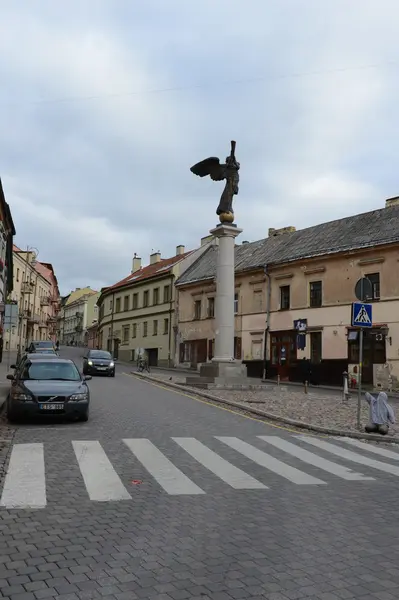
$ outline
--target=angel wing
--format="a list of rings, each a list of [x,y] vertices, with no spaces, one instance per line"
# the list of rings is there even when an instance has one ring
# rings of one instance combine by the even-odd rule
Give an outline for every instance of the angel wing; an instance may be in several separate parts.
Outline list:
[[[225,172],[224,165],[220,164],[219,158],[215,157],[210,157],[198,163],[191,167],[191,172],[198,176],[203,177],[209,175],[213,181],[220,181],[225,179]]]

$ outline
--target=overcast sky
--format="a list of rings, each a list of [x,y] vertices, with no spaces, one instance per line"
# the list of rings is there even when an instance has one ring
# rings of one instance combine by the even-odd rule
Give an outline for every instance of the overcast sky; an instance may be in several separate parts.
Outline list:
[[[130,272],[132,255],[136,251],[147,265],[151,250],[160,250],[163,257],[172,256],[178,243],[192,249],[217,221],[215,212],[223,184],[200,179],[189,173],[190,165],[212,154],[225,159],[232,138],[237,140],[237,157],[241,164],[240,194],[235,202],[236,223],[245,230],[239,239],[254,240],[267,236],[268,228],[293,225],[298,228],[384,206],[385,198],[399,193],[398,155],[399,50],[397,40],[399,0],[200,0],[67,0],[14,0],[0,3],[0,174],[17,229],[16,244],[38,247],[40,260],[53,263],[63,293],[87,285],[97,288],[113,283]]]

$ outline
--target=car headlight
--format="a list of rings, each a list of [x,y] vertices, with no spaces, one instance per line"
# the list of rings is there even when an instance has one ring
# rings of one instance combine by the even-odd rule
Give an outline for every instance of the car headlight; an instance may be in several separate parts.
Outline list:
[[[109,367],[112,367],[110,368],[114,367],[114,362],[110,362],[109,365]]]
[[[29,394],[24,393],[20,392],[15,392],[11,394],[11,396],[12,400],[25,401],[32,401],[33,399],[33,397]]]
[[[78,394],[74,394],[69,397],[69,400],[72,401],[85,401],[89,398],[88,397],[87,393],[80,393]]]
[[[92,366],[93,364],[93,362],[89,360],[88,363],[89,366]]]

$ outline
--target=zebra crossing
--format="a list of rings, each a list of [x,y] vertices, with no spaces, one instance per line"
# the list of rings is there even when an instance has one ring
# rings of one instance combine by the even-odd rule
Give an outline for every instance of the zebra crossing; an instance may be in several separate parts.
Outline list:
[[[217,446],[218,452],[194,437],[171,437],[172,454],[178,457],[173,461],[149,439],[143,438],[122,439],[118,442],[128,455],[128,468],[129,474],[139,466],[149,474],[150,479],[161,492],[173,496],[199,496],[212,493],[202,482],[198,482],[197,463],[213,476],[213,484],[219,480],[219,484],[231,489],[262,493],[274,488],[279,478],[297,486],[325,486],[338,479],[350,482],[375,481],[375,471],[399,477],[399,451],[347,438],[320,438],[299,433],[288,438],[275,435],[261,435],[248,442],[237,437],[223,436],[213,436],[212,446]],[[44,509],[51,498],[51,492],[46,483],[46,443],[17,443],[12,446],[10,458],[0,498],[0,509]],[[70,466],[76,468],[88,499],[94,502],[109,502],[130,501],[135,497],[127,480],[123,475],[118,453],[115,465],[99,441],[79,440],[65,443],[71,446],[71,461],[76,461]],[[360,465],[372,471],[364,473],[352,470],[346,463]],[[181,468],[180,452],[186,457]],[[234,463],[235,459],[240,460],[240,468]],[[313,469],[310,474],[306,469],[307,465]],[[251,463],[256,473],[251,472]]]

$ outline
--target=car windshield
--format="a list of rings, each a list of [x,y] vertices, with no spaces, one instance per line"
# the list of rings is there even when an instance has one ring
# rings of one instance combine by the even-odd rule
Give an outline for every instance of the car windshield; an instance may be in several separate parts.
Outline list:
[[[89,354],[89,358],[107,359],[112,360],[112,357],[110,353],[106,351],[91,351]]]
[[[27,380],[56,380],[75,381],[79,381],[81,378],[79,371],[73,363],[52,361],[46,362],[35,361],[25,365],[20,379]]]
[[[35,348],[42,349],[53,349],[54,345],[53,346],[53,342],[49,341],[43,341],[39,342],[34,342],[33,345]]]

